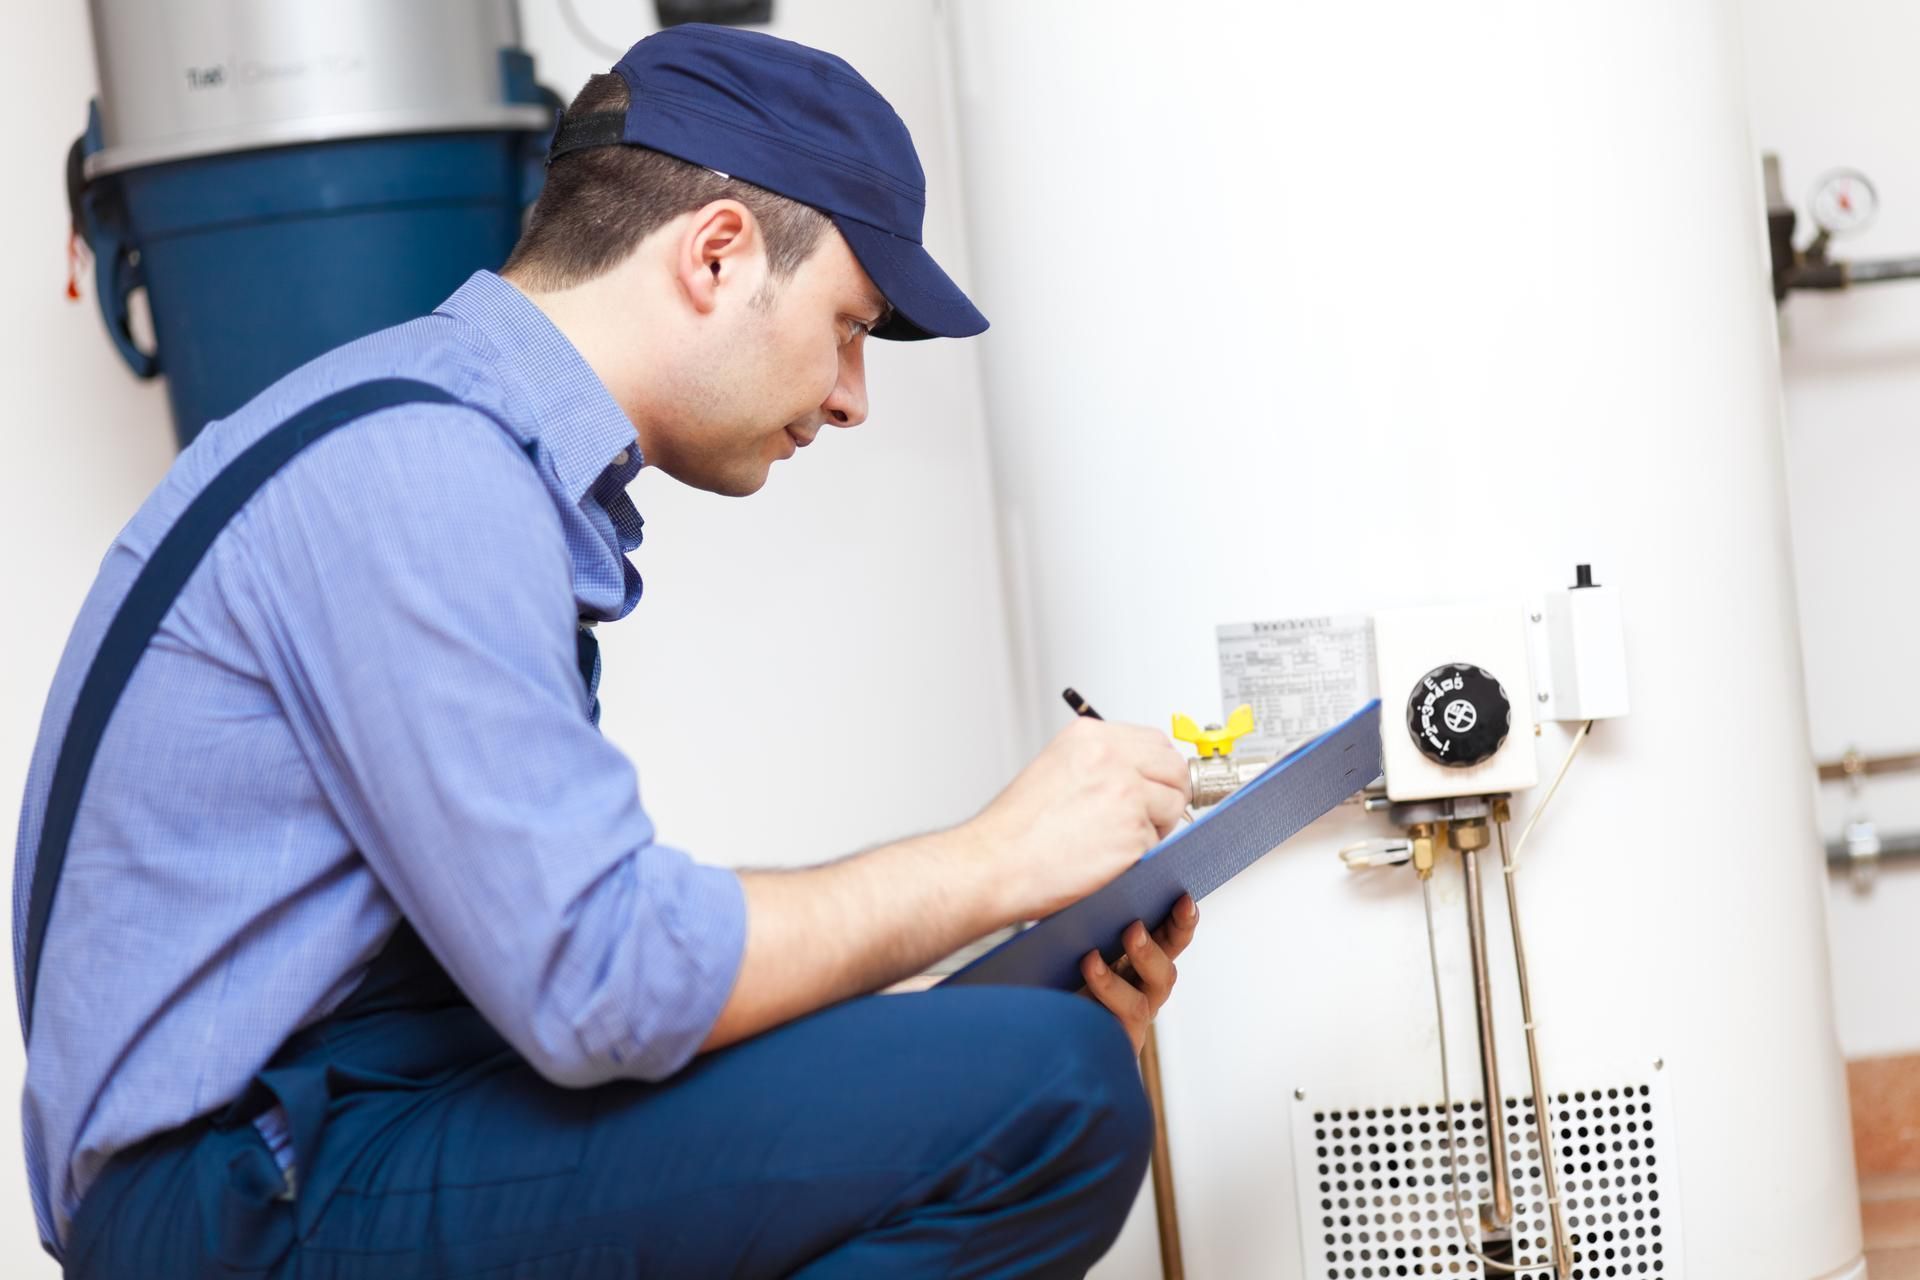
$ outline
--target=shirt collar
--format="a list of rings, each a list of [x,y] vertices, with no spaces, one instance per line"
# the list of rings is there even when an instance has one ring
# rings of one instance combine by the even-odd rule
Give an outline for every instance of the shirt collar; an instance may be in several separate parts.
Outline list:
[[[491,271],[477,271],[435,311],[474,326],[502,357],[502,371],[525,408],[531,435],[551,458],[556,476],[569,499],[578,503],[611,466],[619,473],[620,488],[640,470],[641,462],[634,427],[598,376],[566,336],[519,289]]]

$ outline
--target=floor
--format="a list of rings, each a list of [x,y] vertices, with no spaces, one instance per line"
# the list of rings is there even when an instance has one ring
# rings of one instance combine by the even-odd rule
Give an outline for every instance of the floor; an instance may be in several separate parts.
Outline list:
[[[1860,1176],[1862,1215],[1870,1280],[1920,1280],[1920,1055],[1858,1060],[1848,1064],[1856,1160]]]

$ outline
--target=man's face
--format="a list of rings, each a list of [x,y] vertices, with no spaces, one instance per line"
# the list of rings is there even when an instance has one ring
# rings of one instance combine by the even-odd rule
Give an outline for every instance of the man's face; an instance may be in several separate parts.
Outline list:
[[[785,281],[772,280],[763,260],[736,276],[731,292],[705,321],[693,358],[683,364],[678,413],[660,441],[650,443],[650,461],[682,482],[728,496],[747,496],[764,486],[772,466],[810,444],[825,426],[852,427],[864,421],[868,409],[863,364],[866,333],[883,318],[888,306],[837,231],[829,228],[809,258]]]

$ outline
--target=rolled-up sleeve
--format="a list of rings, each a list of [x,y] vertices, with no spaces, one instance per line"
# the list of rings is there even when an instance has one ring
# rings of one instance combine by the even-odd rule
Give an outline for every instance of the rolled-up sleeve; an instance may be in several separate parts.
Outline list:
[[[466,408],[410,405],[317,443],[253,500],[228,543],[234,607],[252,612],[267,669],[322,785],[368,868],[477,1007],[545,1077],[567,1086],[670,1076],[698,1051],[732,990],[745,940],[745,904],[737,875],[657,843],[629,760],[591,725],[577,659],[570,559],[553,501],[513,442],[493,422]],[[312,467],[330,483],[287,482],[298,467]]]

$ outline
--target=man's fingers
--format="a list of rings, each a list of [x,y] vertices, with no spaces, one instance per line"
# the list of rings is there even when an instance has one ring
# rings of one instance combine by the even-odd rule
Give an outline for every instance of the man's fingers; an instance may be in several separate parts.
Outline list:
[[[1135,922],[1122,933],[1122,944],[1140,983],[1140,988],[1147,998],[1149,1010],[1156,1013],[1169,997],[1177,976],[1174,964],[1143,923]]]
[[[1148,780],[1180,792],[1183,806],[1191,799],[1191,776],[1188,761],[1163,732],[1143,726],[1115,725],[1114,742],[1136,769]]]
[[[1147,792],[1146,803],[1149,817],[1162,840],[1176,828],[1183,817],[1190,797],[1186,792],[1156,782],[1149,782],[1145,784]]]
[[[1089,993],[1121,1020],[1133,1042],[1136,1052],[1143,1046],[1147,1027],[1151,1020],[1152,1009],[1147,996],[1113,971],[1102,960],[1096,950],[1082,959],[1081,972]]]
[[[1089,952],[1081,961],[1081,972],[1089,992],[1122,1021],[1137,1051],[1143,1046],[1148,1028],[1157,1012],[1166,1002],[1178,978],[1174,959],[1189,944],[1197,926],[1198,910],[1190,895],[1183,895],[1159,929],[1149,932],[1141,921],[1128,926],[1121,937],[1123,955],[1110,969],[1096,952]]]
[[[1191,942],[1197,927],[1198,915],[1197,906],[1190,895],[1184,895],[1174,906],[1167,919],[1154,933],[1154,938],[1169,959],[1176,959]]]

